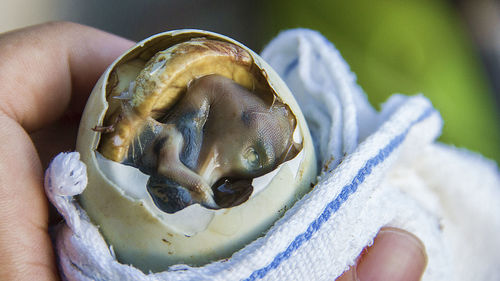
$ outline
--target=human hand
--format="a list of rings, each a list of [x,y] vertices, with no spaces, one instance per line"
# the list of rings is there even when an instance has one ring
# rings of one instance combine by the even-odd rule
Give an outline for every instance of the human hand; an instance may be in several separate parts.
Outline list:
[[[58,280],[58,275],[53,250],[48,232],[49,218],[49,205],[45,196],[43,186],[43,170],[48,162],[57,152],[74,150],[78,120],[92,87],[106,67],[119,55],[132,46],[133,42],[87,27],[70,23],[49,23],[11,32],[0,35],[0,225],[0,280]]]
[[[43,172],[51,158],[60,152],[74,150],[78,122],[91,89],[105,68],[119,55],[132,46],[133,42],[87,27],[71,23],[49,23],[0,35],[0,138],[2,142],[0,146],[0,265],[0,280],[57,280],[58,276],[54,253],[48,232],[49,220],[49,206],[43,190]],[[356,265],[337,280],[372,280],[419,280],[426,265],[425,250],[417,238],[408,233],[392,228],[385,228],[378,234],[373,246],[362,253]]]

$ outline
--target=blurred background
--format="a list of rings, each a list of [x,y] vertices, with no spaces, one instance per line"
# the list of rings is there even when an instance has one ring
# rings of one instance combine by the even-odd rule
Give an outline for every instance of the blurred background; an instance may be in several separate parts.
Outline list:
[[[431,99],[446,121],[440,141],[478,152],[500,164],[500,1],[492,0],[354,0],[308,1],[290,0],[286,1],[270,0],[244,1],[201,0],[167,1],[148,0],[136,1],[129,0],[113,1],[85,0],[2,0],[0,15],[0,33],[45,21],[64,20],[85,24],[138,41],[158,32],[181,28],[198,28],[218,32],[234,38],[258,52],[282,29],[304,27],[318,30],[335,44],[356,74],[371,103],[377,107],[393,93],[414,94],[423,93]]]

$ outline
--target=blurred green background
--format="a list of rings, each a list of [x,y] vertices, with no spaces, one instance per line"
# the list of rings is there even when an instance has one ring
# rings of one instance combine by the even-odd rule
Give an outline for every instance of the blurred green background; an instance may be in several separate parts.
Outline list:
[[[376,106],[384,101],[393,93],[415,94],[422,93],[429,97],[445,121],[441,141],[480,152],[487,157],[500,161],[500,121],[498,109],[498,100],[489,81],[477,50],[466,32],[465,22],[460,16],[456,5],[448,1],[428,1],[424,0],[406,1],[387,0],[371,1],[362,0],[344,1],[306,1],[290,0],[284,7],[281,1],[265,1],[266,21],[274,28],[265,30],[265,36],[271,38],[276,30],[292,27],[306,27],[319,30],[335,44],[358,77],[358,82],[363,88],[372,104]]]
[[[280,30],[297,27],[304,27],[318,30],[335,44],[351,67],[372,104],[377,107],[393,93],[413,94],[422,93],[430,98],[445,120],[441,141],[478,152],[500,163],[500,115],[499,111],[500,79],[500,4],[494,0],[399,0],[305,1],[291,0],[287,1],[267,0],[232,2],[217,0],[158,1],[152,0],[137,1],[127,0],[118,1],[36,0],[3,0],[0,15],[0,32],[49,20],[67,20],[89,25],[135,40],[140,40],[155,33],[176,28],[198,28],[215,31],[232,37],[259,52]]]

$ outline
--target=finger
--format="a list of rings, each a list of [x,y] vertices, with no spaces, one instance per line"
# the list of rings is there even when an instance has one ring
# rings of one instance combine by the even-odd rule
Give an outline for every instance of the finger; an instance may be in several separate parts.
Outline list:
[[[0,114],[0,245],[0,280],[57,280],[57,274],[47,224],[47,205],[42,186],[42,173],[36,152],[27,134],[19,124],[4,115]]]
[[[0,36],[0,95],[0,110],[18,122],[28,131],[32,131],[58,119],[67,109],[78,112],[84,107],[85,101],[93,86],[106,67],[119,55],[133,45],[131,41],[88,27],[72,23],[63,23],[59,22],[36,26],[21,30],[4,34]]]
[[[365,250],[359,258],[356,266],[352,267],[336,280],[341,281],[362,281],[366,280],[407,281],[420,280],[427,264],[427,258],[424,246],[418,238],[409,232],[400,229],[389,227],[381,229],[374,241],[373,245]]]

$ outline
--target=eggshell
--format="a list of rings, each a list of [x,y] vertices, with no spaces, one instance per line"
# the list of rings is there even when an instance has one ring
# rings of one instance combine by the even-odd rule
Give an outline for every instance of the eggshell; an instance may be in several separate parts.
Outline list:
[[[310,189],[316,178],[317,173],[316,160],[311,137],[305,120],[289,89],[273,69],[256,54],[241,44],[227,37],[215,33],[197,30],[177,30],[154,35],[140,42],[120,57],[105,71],[93,90],[82,117],[77,140],[77,150],[81,155],[81,160],[87,164],[88,185],[79,200],[92,222],[96,224],[120,262],[133,265],[146,272],[164,271],[172,264],[185,264],[200,266],[220,259],[229,258],[232,254],[266,233],[277,219]],[[142,194],[147,194],[145,186],[139,188],[138,195],[122,187],[117,182],[128,183],[145,176],[132,172],[124,172],[105,165],[96,151],[102,134],[92,129],[102,124],[108,107],[107,97],[114,70],[119,70],[132,79],[141,68],[142,61],[146,61],[156,53],[173,45],[197,37],[204,37],[229,42],[247,50],[252,57],[255,64],[267,78],[269,85],[285,104],[289,105],[297,120],[297,130],[302,137],[303,149],[294,159],[279,166],[270,177],[258,179],[268,183],[264,189],[241,205],[227,209],[215,210],[208,210],[198,205],[193,205],[173,215],[165,214],[156,208],[149,198],[141,198]]]

